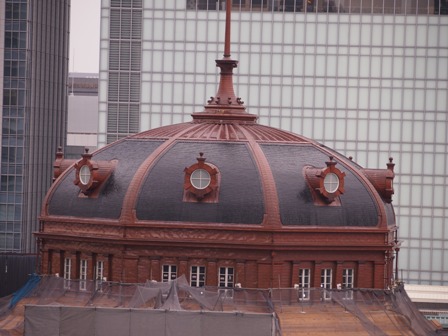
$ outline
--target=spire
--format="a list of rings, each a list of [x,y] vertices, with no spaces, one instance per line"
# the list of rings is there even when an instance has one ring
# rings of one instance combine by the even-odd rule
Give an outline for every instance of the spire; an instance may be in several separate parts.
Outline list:
[[[230,52],[230,41],[231,19],[232,0],[226,0],[226,14],[225,37],[224,54],[222,59],[216,60],[216,64],[220,69],[220,81],[217,94],[208,100],[204,112],[199,112],[192,115],[194,120],[210,119],[231,120],[255,121],[258,116],[247,113],[243,100],[235,95],[233,84],[233,69],[237,67],[238,61],[232,59]]]

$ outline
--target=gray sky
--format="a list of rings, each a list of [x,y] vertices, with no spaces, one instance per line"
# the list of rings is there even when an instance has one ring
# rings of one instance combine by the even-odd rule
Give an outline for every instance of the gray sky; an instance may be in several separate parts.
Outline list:
[[[101,0],[71,0],[71,15],[70,38],[69,72],[82,72],[99,73],[100,20],[100,14]]]

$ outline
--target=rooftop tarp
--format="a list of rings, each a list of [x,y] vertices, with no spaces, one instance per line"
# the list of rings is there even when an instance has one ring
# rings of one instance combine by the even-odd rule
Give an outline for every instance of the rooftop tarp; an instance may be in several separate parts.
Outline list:
[[[209,335],[218,336],[236,335],[241,336],[274,336],[274,314],[256,313],[185,311],[147,309],[101,308],[56,306],[49,306],[27,305],[25,309],[25,335],[30,336],[135,336],[205,336]]]

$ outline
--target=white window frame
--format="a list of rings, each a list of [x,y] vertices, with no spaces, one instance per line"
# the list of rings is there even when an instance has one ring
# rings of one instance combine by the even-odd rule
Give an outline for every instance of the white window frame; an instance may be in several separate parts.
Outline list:
[[[80,280],[79,289],[82,290],[86,290],[87,285],[86,287],[87,274],[88,260],[86,259],[81,259],[80,262]]]
[[[168,264],[164,264],[163,266],[162,264],[162,282],[168,282],[176,279],[177,277],[177,265]]]
[[[299,269],[299,290],[298,294],[299,300],[305,300],[305,301],[310,299],[310,295],[311,275],[311,269],[309,268],[303,268]]]
[[[79,173],[79,177],[80,181],[83,185],[87,185],[89,182],[91,177],[91,173],[90,168],[86,165],[84,165],[80,168]]]
[[[340,184],[339,177],[334,173],[330,173],[332,172],[325,174],[324,183],[324,187],[326,191],[330,194],[335,193],[339,188]]]
[[[222,288],[234,288],[235,271],[233,267],[221,267],[219,268],[218,279],[218,286]]]
[[[342,288],[348,290],[345,292],[345,296],[344,299],[351,300],[353,299],[353,295],[354,281],[354,277],[355,273],[353,268],[345,268],[347,269],[343,269],[343,279]]]
[[[102,291],[102,285],[104,274],[104,261],[100,260],[99,259],[96,263],[96,272],[95,276],[96,282],[96,290]]]
[[[323,290],[323,297],[326,301],[331,299],[331,292],[326,291],[326,289],[331,289],[332,287],[332,277],[333,273],[331,268],[323,268],[321,271],[321,287]]]
[[[330,268],[323,268],[321,271],[321,288],[330,289],[332,288],[332,269]]]
[[[70,288],[71,272],[71,258],[65,258],[64,261],[64,272],[63,276],[64,280],[64,288],[68,289]]]
[[[352,268],[345,268],[347,269],[343,269],[343,279],[342,288],[345,289],[353,289],[354,285],[354,269]]]
[[[211,181],[211,177],[210,173],[206,170],[201,168],[198,168],[191,173],[190,180],[191,185],[195,188],[199,190],[203,190],[207,188],[210,185]]]
[[[206,267],[204,266],[194,265],[196,266],[191,266],[190,271],[190,286],[193,287],[201,287],[205,286],[206,276]]]

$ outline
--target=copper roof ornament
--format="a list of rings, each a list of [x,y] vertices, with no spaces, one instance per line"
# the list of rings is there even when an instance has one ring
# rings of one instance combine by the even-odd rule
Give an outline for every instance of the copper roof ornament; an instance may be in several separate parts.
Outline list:
[[[225,38],[224,54],[222,59],[216,61],[216,65],[221,69],[220,76],[220,81],[217,94],[208,100],[204,112],[200,112],[192,114],[193,119],[196,121],[210,121],[210,119],[215,120],[237,122],[255,122],[258,116],[247,113],[243,100],[235,95],[233,84],[233,68],[237,67],[239,61],[231,59],[230,50],[230,40],[231,18],[232,0],[226,0],[226,15]]]

